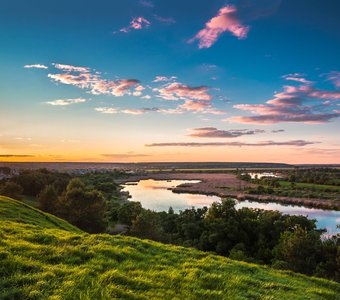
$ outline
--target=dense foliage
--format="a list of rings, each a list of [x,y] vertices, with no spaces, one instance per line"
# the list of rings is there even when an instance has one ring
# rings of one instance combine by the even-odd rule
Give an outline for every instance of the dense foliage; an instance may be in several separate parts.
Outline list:
[[[335,168],[319,168],[305,169],[295,168],[295,169],[287,172],[286,177],[289,182],[293,182],[310,183],[326,185],[335,185],[340,186],[340,170]]]
[[[247,263],[239,262],[193,249],[166,245],[155,242],[124,236],[117,236],[86,234],[57,218],[34,209],[20,202],[0,197],[0,299],[8,300],[21,299],[39,299],[64,300],[82,299],[86,300],[101,299],[205,299],[209,300],[236,299],[337,299],[340,292],[340,287],[338,283],[284,271],[279,271]]]
[[[340,242],[337,237],[322,239],[323,230],[316,230],[315,220],[310,220],[303,216],[296,216],[284,215],[277,211],[243,208],[239,210],[235,210],[234,201],[230,199],[226,199],[221,202],[213,203],[210,208],[187,209],[176,214],[171,208],[168,212],[155,212],[143,209],[138,202],[130,202],[120,207],[118,213],[119,217],[123,211],[124,218],[119,218],[120,222],[130,225],[129,234],[139,237],[146,238],[173,244],[193,247],[205,251],[211,251],[221,255],[245,261],[271,265],[277,268],[292,270],[310,275],[320,276],[340,281]]]
[[[112,180],[124,176],[124,172],[120,171],[115,171],[102,173],[98,172],[93,172],[77,176],[59,172],[54,172],[43,169],[35,170],[23,170],[17,175],[3,181],[0,185],[0,194],[18,199],[24,198],[28,196],[37,199],[37,207],[44,211],[58,216],[88,232],[103,232],[106,230],[111,217],[111,208],[117,205],[117,200],[120,196],[120,190],[117,184]]]

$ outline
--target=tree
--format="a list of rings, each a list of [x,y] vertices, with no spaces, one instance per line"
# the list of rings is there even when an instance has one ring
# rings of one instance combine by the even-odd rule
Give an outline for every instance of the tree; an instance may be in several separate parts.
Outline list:
[[[0,194],[4,195],[5,196],[10,197],[15,199],[19,199],[21,196],[23,192],[23,190],[22,186],[16,183],[9,181],[8,181],[1,187],[0,188]]]
[[[280,261],[286,262],[288,268],[296,272],[303,273],[309,275],[313,275],[318,262],[318,258],[321,247],[320,233],[316,231],[307,231],[305,228],[298,227],[292,232],[286,231],[282,234],[278,244],[273,250],[275,254],[275,258]]]
[[[136,218],[142,211],[143,209],[140,202],[128,201],[128,202],[122,205],[118,212],[118,218],[121,223],[128,225],[132,225],[132,223]]]
[[[130,229],[130,233],[135,236],[142,238],[150,239],[158,241],[162,241],[162,232],[159,217],[156,213],[149,210],[144,210],[132,221],[132,225]]]
[[[58,196],[57,192],[54,186],[52,185],[48,185],[39,193],[38,198],[38,208],[42,210],[50,213],[54,213],[56,207]]]
[[[86,190],[84,183],[80,180],[76,178],[71,180],[67,187],[65,192],[58,198],[57,214],[64,218],[72,224],[88,232],[94,233],[95,232],[103,232],[106,227],[106,222],[105,217],[106,211],[106,203],[102,194],[96,190]]]

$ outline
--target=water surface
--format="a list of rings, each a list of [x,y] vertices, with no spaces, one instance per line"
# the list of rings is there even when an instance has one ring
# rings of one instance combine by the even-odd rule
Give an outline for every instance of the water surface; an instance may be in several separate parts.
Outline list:
[[[130,193],[132,201],[139,201],[142,205],[145,208],[157,211],[168,211],[170,205],[176,212],[193,207],[197,208],[205,206],[210,206],[213,202],[220,201],[220,197],[195,194],[182,194],[173,193],[170,189],[184,183],[193,183],[200,182],[197,180],[155,180],[149,179],[123,185],[124,191],[128,191]],[[338,211],[317,209],[294,205],[286,205],[272,202],[263,203],[245,200],[247,201],[238,201],[236,205],[237,209],[244,207],[253,208],[258,208],[268,210],[277,210],[285,214],[296,215],[304,215],[311,219],[316,219],[318,228],[326,228],[329,233],[340,233],[340,229],[335,225],[340,223],[340,212]]]

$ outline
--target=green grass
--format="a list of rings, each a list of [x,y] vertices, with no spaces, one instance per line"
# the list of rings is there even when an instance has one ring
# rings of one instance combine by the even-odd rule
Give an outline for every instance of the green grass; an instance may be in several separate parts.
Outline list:
[[[86,234],[59,219],[41,212],[17,201],[0,196],[0,299],[49,299],[53,300],[96,299],[299,299],[339,299],[340,287],[338,283],[297,274],[290,272],[277,271],[261,266],[241,262],[187,248],[172,246],[130,237]]]
[[[329,185],[325,185],[310,183],[301,183],[297,182],[293,184],[295,184],[295,187],[300,188],[305,188],[319,190],[331,190],[340,192],[340,188],[339,186]],[[279,181],[280,185],[283,187],[291,187],[291,182],[285,181]]]
[[[13,222],[34,225],[44,228],[60,229],[72,232],[76,232],[80,233],[81,230],[65,221],[55,216],[45,213],[26,204],[20,201],[15,200],[4,196],[0,196],[0,221],[11,221]]]
[[[36,208],[37,208],[38,204],[38,202],[36,197],[23,195],[21,199],[19,200],[21,201],[28,205],[33,207]]]

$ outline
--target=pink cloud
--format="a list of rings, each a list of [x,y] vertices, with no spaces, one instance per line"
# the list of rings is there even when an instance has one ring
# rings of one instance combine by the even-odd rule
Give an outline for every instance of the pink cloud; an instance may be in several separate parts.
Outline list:
[[[203,111],[208,108],[210,108],[211,104],[209,102],[203,101],[196,101],[188,100],[183,104],[178,107],[181,109],[183,109],[189,111]]]
[[[91,86],[91,90],[90,92],[95,95],[106,94],[110,94],[116,96],[132,95],[135,93],[130,90],[139,86],[139,81],[135,79],[121,79],[114,81],[100,80],[94,81],[94,82]],[[137,93],[139,97],[141,95],[138,89]]]
[[[77,75],[73,75],[68,73],[65,73],[61,74],[48,74],[48,77],[57,82],[64,83],[62,84],[72,85],[76,86],[80,88],[89,88],[94,81],[94,79],[92,75],[88,73],[81,74]]]
[[[101,79],[97,72],[94,74],[92,74],[89,68],[83,67],[78,67],[66,65],[55,64],[55,67],[64,71],[66,73],[58,74],[48,74],[48,77],[57,82],[78,87],[82,89],[87,89],[91,93],[95,95],[105,94],[110,95],[118,96],[131,95],[140,96],[142,95],[141,91],[145,89],[140,84],[139,80],[133,79],[120,79],[113,81]],[[80,74],[72,74],[69,72],[76,73]]]
[[[199,48],[208,48],[212,46],[217,40],[221,34],[227,31],[231,32],[232,34],[240,39],[246,38],[249,30],[249,26],[242,25],[237,15],[237,9],[235,5],[228,5],[221,8],[216,16],[211,19],[205,24],[205,28],[199,31],[193,38],[189,40],[190,43],[196,40],[200,41],[199,42]]]
[[[283,86],[283,92],[275,93],[274,98],[269,100],[264,104],[242,104],[234,105],[234,108],[251,112],[254,116],[235,116],[225,120],[226,121],[241,123],[262,124],[271,124],[283,122],[299,122],[309,124],[315,124],[328,122],[334,118],[340,117],[340,114],[336,111],[328,109],[333,105],[330,101],[323,102],[320,104],[309,103],[312,101],[328,99],[326,100],[335,100],[340,99],[340,92],[336,91],[320,90],[313,87],[311,82],[303,78],[303,81],[293,80],[304,83],[299,86]],[[299,78],[295,76],[292,78]]]
[[[294,74],[290,74],[283,76],[283,78],[289,81],[294,81],[304,84],[308,85],[313,83],[313,82],[308,80],[303,77],[300,77],[304,75],[302,74],[296,73]]]
[[[212,97],[209,93],[208,95],[209,88],[205,86],[191,87],[187,85],[176,82],[169,84],[161,88],[154,88],[153,91],[158,92],[159,92],[159,97],[160,97],[166,100],[191,100],[208,101],[212,101]]]
[[[328,81],[331,81],[334,85],[335,87],[340,88],[340,72],[336,71],[332,71],[326,74],[323,75],[326,76]]]
[[[151,22],[146,19],[145,18],[140,16],[141,17],[134,17],[131,21],[129,25],[130,26],[125,27],[121,29],[120,28],[120,32],[128,33],[131,29],[137,30],[141,30],[141,29],[149,27],[151,24]]]

